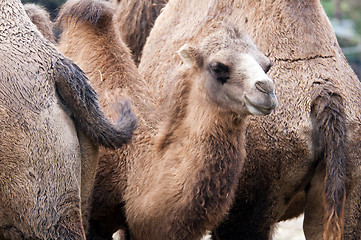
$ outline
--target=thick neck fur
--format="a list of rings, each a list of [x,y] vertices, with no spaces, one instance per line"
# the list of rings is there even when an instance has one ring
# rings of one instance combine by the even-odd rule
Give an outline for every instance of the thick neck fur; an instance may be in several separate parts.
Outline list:
[[[147,185],[144,189],[150,189],[148,184],[152,185],[150,191],[141,192],[136,201],[137,211],[145,211],[150,218],[146,219],[147,224],[154,224],[154,228],[144,228],[141,224],[136,232],[136,239],[146,239],[151,235],[156,237],[152,239],[179,239],[179,229],[183,229],[182,236],[186,239],[198,239],[209,229],[219,222],[230,207],[238,181],[244,157],[244,119],[240,121],[235,126],[229,113],[223,113],[209,102],[200,91],[197,80],[193,74],[181,73],[177,82],[172,88],[166,101],[166,119],[160,127],[153,161],[154,169],[158,169],[156,175],[153,171],[148,172]],[[131,221],[138,222],[137,216],[130,215]],[[151,229],[157,233],[146,232]],[[143,219],[138,223],[144,223]]]
[[[202,88],[199,84],[197,77],[202,73],[195,73],[188,69],[189,70],[182,70],[174,77],[178,80],[172,80],[170,86],[166,87],[171,90],[166,94],[163,100],[165,108],[162,116],[166,116],[166,121],[163,121],[158,140],[157,145],[158,151],[166,147],[166,145],[172,142],[172,135],[175,135],[178,130],[180,136],[185,135],[188,139],[188,135],[197,136],[212,134],[219,134],[219,132],[228,132],[241,131],[245,117],[238,122],[233,114],[225,111],[215,104],[211,102]],[[197,69],[192,71],[201,71]],[[187,134],[183,134],[183,132],[187,132]]]

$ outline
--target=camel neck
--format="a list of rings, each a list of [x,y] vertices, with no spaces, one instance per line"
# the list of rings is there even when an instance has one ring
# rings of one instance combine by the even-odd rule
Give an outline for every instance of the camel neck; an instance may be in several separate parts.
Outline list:
[[[190,78],[192,81],[182,80],[175,86],[170,99],[168,99],[171,105],[168,110],[170,114],[167,119],[167,123],[160,127],[159,132],[157,146],[157,151],[161,152],[161,156],[167,156],[163,159],[166,163],[168,157],[173,158],[174,154],[174,149],[182,153],[182,157],[177,160],[180,169],[193,169],[187,174],[189,176],[179,182],[184,182],[184,192],[190,194],[194,194],[202,192],[201,196],[212,194],[209,190],[209,185],[214,183],[215,191],[222,195],[224,193],[227,197],[232,195],[233,187],[239,175],[242,160],[244,157],[244,145],[245,117],[239,119],[236,125],[231,114],[219,112],[218,108],[207,102],[206,98],[199,90],[194,82],[196,79],[184,75],[181,79]],[[193,198],[197,199],[198,196],[189,196],[189,201],[193,201]],[[184,175],[179,174],[178,178],[184,178]]]
[[[155,162],[159,171],[159,175],[155,177],[157,189],[161,189],[156,196],[164,196],[164,202],[173,202],[175,203],[162,213],[173,217],[160,216],[160,219],[169,219],[169,225],[178,230],[180,226],[185,229],[192,229],[193,226],[198,226],[196,231],[191,231],[185,235],[186,239],[199,239],[206,230],[210,228],[213,224],[221,221],[221,213],[230,208],[238,183],[245,155],[244,148],[244,138],[245,124],[243,120],[236,129],[231,127],[232,123],[226,124],[218,119],[211,118],[203,112],[199,112],[199,115],[194,115],[193,117],[185,116],[188,122],[180,123],[172,122],[171,126],[176,127],[165,133],[163,145],[158,147],[160,159]],[[177,239],[177,236],[164,236],[165,239]],[[172,192],[163,193],[161,192],[171,188]],[[197,122],[203,119],[207,119],[207,123]],[[149,202],[156,201],[150,197]],[[168,186],[176,182],[174,186],[170,187]],[[178,232],[174,230],[169,233]]]

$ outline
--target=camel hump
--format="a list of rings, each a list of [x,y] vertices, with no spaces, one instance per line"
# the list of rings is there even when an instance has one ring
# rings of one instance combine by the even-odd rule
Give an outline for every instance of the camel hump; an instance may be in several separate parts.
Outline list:
[[[126,1],[114,0],[114,3],[118,6],[115,14],[114,21],[116,25],[116,28],[120,30],[123,39],[132,51],[134,60],[138,66],[142,53],[143,48],[156,19],[157,18],[168,1],[169,0],[128,0]]]
[[[324,233],[324,239],[340,239],[341,237],[344,223],[343,219],[344,211],[344,207],[346,196],[346,189],[345,185],[346,179],[346,163],[347,159],[346,130],[346,118],[343,103],[343,99],[336,88],[328,84],[320,84],[313,93],[311,105],[311,115],[313,132],[312,133],[313,144],[315,151],[315,157],[319,160],[324,160],[326,164],[325,195],[326,208],[325,217],[326,223]]]
[[[50,15],[45,8],[39,5],[30,3],[26,3],[28,4],[24,4],[24,8],[26,12],[26,13],[30,19],[46,39],[53,43],[55,43],[55,37],[53,31],[53,23],[50,18]]]
[[[84,0],[80,1],[68,1],[64,4],[59,13],[57,17],[56,24],[60,25],[61,24],[68,24],[73,21],[78,22],[86,23],[90,24],[95,27],[101,29],[105,28],[111,25],[114,12],[115,11],[112,3],[107,2],[102,0]]]
[[[84,133],[94,141],[108,148],[115,148],[120,147],[131,139],[133,132],[137,126],[137,118],[135,114],[132,110],[129,101],[118,99],[116,103],[113,106],[119,117],[115,124],[111,124],[104,115],[99,105],[96,93],[88,83],[88,79],[80,68],[69,60],[64,58],[57,61],[54,68],[54,72],[56,89],[60,101],[64,106],[65,109],[74,120],[77,126],[84,131]]]

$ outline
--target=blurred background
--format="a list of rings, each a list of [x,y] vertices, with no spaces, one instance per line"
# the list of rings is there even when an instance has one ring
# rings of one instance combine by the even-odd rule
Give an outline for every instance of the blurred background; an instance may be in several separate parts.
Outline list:
[[[23,4],[28,3],[33,3],[41,5],[45,7],[48,11],[53,19],[57,14],[59,7],[67,0],[21,0],[21,1]]]
[[[361,0],[320,0],[332,24],[341,47],[347,59],[357,75],[361,79]],[[56,17],[59,7],[67,0],[22,0],[23,3],[35,3],[44,6],[49,12],[52,18]]]
[[[360,79],[361,79],[361,0],[322,0],[321,2],[333,26],[334,30],[344,54],[348,60],[350,64]]]

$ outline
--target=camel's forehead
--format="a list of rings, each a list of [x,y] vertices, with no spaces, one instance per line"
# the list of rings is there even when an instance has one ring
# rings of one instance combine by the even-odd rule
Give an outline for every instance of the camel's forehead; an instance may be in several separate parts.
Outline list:
[[[259,52],[256,47],[252,40],[243,32],[233,29],[228,28],[224,29],[221,29],[211,34],[205,38],[201,45],[201,52],[204,57],[208,57],[221,52],[224,54],[232,55],[234,54],[236,55],[240,53],[249,53],[251,54],[255,52]]]

